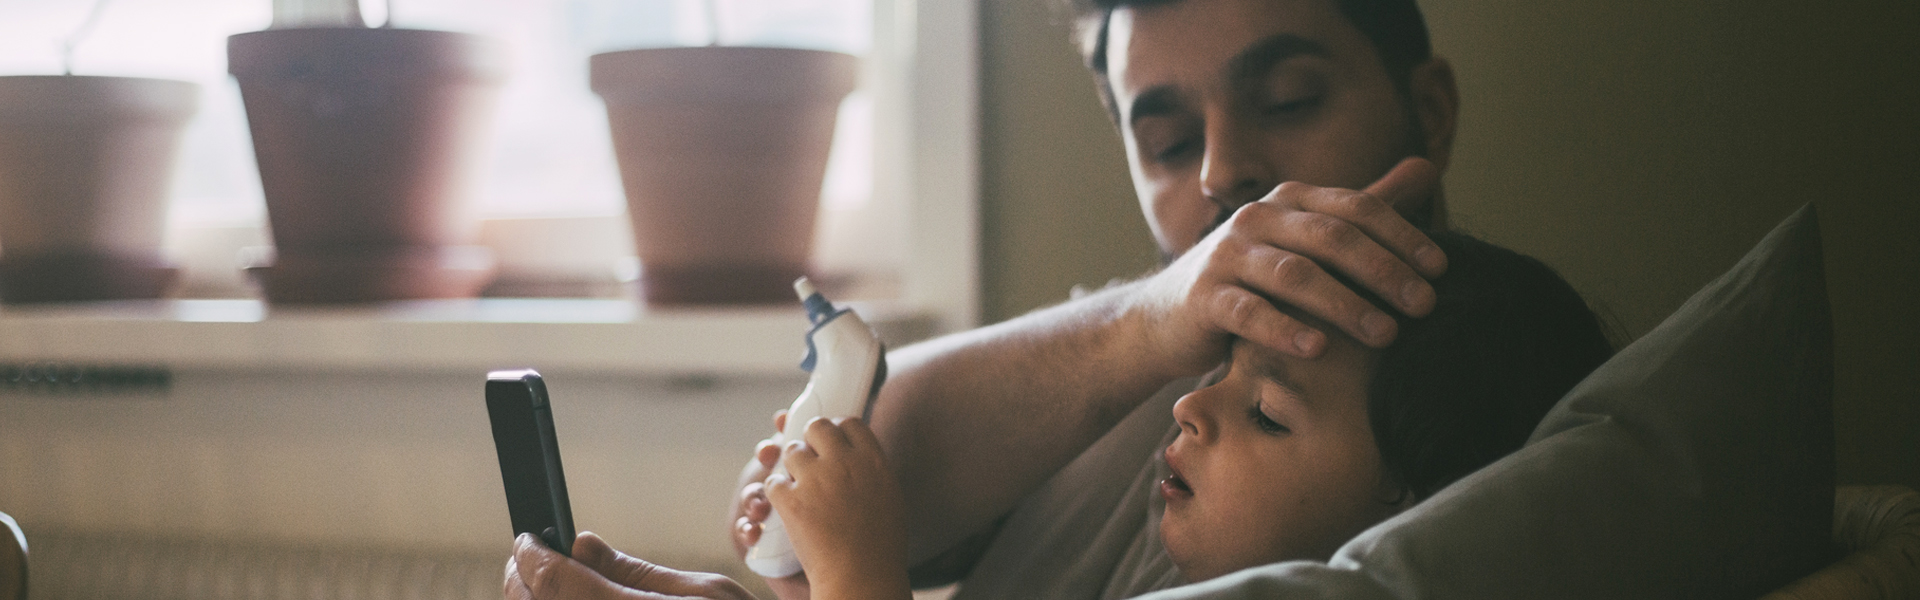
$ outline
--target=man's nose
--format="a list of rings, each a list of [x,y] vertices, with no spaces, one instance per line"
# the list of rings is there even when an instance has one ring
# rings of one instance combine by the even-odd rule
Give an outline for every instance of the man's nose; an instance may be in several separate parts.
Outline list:
[[[1230,117],[1209,119],[1206,126],[1201,171],[1202,192],[1209,200],[1219,205],[1223,212],[1229,212],[1263,197],[1279,184],[1277,176],[1260,147],[1257,130]]]

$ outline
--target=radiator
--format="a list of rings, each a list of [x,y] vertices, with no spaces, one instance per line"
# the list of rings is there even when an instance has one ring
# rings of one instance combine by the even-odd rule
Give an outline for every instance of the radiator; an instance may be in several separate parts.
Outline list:
[[[265,542],[248,542],[57,531],[29,530],[30,555],[29,598],[36,600],[436,600],[499,599],[507,546],[495,553],[398,551],[393,549],[313,546]]]
[[[30,547],[29,600],[499,600],[508,550],[507,542],[497,552],[445,551],[407,551],[390,548],[308,545],[279,542],[206,539],[38,529],[26,529]],[[730,576],[760,598],[775,598],[770,590],[738,561],[714,558],[671,560],[648,557],[673,568],[715,572]],[[945,600],[955,592],[955,587],[915,591],[915,600]]]

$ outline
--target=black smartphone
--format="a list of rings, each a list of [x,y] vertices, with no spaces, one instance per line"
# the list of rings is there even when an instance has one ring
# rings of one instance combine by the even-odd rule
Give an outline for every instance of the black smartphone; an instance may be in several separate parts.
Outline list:
[[[552,549],[569,556],[576,536],[547,391],[541,376],[532,369],[489,371],[486,386],[486,400],[514,534],[532,533]]]

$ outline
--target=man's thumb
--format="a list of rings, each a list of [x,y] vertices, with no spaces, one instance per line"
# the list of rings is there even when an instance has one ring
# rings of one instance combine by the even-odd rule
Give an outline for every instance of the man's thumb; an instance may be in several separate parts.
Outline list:
[[[1410,157],[1403,160],[1378,180],[1363,191],[1401,212],[1424,205],[1432,198],[1438,188],[1440,172],[1431,161],[1420,157]]]
[[[631,589],[675,596],[706,597],[709,590],[701,586],[704,582],[700,574],[674,570],[615,550],[601,538],[589,532],[583,532],[576,538],[575,559],[585,564],[612,582]]]
[[[603,575],[610,575],[618,566],[623,555],[609,546],[603,539],[591,532],[581,532],[576,536],[571,557]]]

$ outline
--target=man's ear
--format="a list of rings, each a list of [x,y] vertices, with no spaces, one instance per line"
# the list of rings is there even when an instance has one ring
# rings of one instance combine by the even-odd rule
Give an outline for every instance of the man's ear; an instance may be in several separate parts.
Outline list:
[[[1388,516],[1397,514],[1417,504],[1419,499],[1412,491],[1398,482],[1397,478],[1385,472],[1383,467],[1380,483],[1374,493],[1374,499],[1378,507]]]
[[[1448,166],[1458,121],[1459,97],[1452,67],[1444,57],[1434,56],[1426,62],[1414,68],[1410,74],[1410,92],[1414,115],[1418,118],[1429,159],[1444,172]]]

